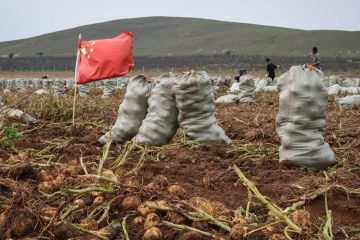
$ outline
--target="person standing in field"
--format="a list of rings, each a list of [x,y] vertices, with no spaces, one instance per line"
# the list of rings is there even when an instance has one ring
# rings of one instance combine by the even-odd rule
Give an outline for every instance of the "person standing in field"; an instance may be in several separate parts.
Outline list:
[[[270,59],[271,58],[266,58],[267,68],[267,73],[266,75],[267,77],[272,79],[272,81],[274,81],[275,75],[275,70],[280,67],[279,65],[277,66],[272,63]]]
[[[309,67],[314,70],[317,69],[321,70],[320,55],[318,52],[318,48],[317,47],[313,47],[312,52],[312,63],[308,64]]]

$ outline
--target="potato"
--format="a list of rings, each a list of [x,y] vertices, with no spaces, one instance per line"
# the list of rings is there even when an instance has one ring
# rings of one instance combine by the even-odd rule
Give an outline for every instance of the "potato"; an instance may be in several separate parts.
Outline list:
[[[189,205],[197,209],[200,209],[208,214],[213,216],[214,214],[214,209],[210,201],[204,198],[200,197],[193,197],[188,200]]]
[[[168,221],[172,223],[177,224],[184,223],[186,220],[186,218],[182,215],[178,213],[172,211],[168,211],[165,217],[167,220]]]
[[[59,191],[62,185],[63,185],[63,181],[61,180],[54,180],[50,182],[52,183],[51,184],[52,186],[54,191]]]
[[[104,203],[105,199],[105,197],[103,196],[99,196],[95,198],[92,204],[96,206],[102,205]]]
[[[155,240],[162,239],[162,233],[159,228],[155,227],[150,227],[152,228],[147,229],[144,234],[143,236],[143,240]]]
[[[49,194],[53,193],[53,187],[51,183],[47,182],[43,182],[39,184],[38,185],[38,190],[45,193]]]
[[[274,234],[270,236],[269,240],[287,240],[288,239],[285,235],[281,234]]]
[[[158,186],[153,182],[152,182],[148,184],[147,183],[146,188],[147,188],[155,191],[160,190]]]
[[[130,197],[125,197],[121,202],[121,207],[122,211],[133,211],[137,209],[141,204],[141,201],[139,197],[135,196],[128,196]]]
[[[74,200],[73,204],[79,208],[84,208],[86,205],[85,201],[82,199],[78,199]]]
[[[203,234],[197,233],[199,232],[190,231],[188,232],[187,232],[181,235],[178,239],[179,240],[200,240],[204,239],[202,235]]]
[[[5,225],[6,227],[7,221],[7,217],[8,217],[6,212],[2,212],[0,215],[0,228],[4,227]]]
[[[144,229],[146,229],[157,226],[158,225],[162,222],[161,221],[160,217],[156,214],[155,213],[151,213],[149,214],[148,214],[145,220],[144,225]]]
[[[309,212],[305,210],[296,210],[290,214],[290,219],[298,226],[309,233],[312,233],[313,231],[313,224],[311,218],[311,216]]]
[[[143,217],[145,217],[150,213],[155,213],[155,209],[152,209],[148,207],[143,204],[142,204],[137,208],[137,212]]]
[[[249,233],[249,225],[243,224],[237,224],[233,226],[230,232],[230,235],[231,239],[236,240],[240,240],[245,239],[244,236],[248,231]]]
[[[169,194],[175,197],[184,198],[185,198],[186,194],[186,193],[185,189],[180,186],[181,185],[173,184],[175,185],[170,185],[167,190],[168,190]]]
[[[52,207],[45,207],[41,209],[41,217],[44,221],[49,222],[51,221],[56,214],[57,213],[57,209]]]
[[[103,171],[101,175],[104,177],[105,177],[114,181],[118,182],[117,176],[116,176],[112,170],[107,170]]]
[[[103,236],[105,236],[107,239],[112,240],[110,239],[115,239],[118,234],[118,230],[114,228],[107,226],[105,227],[104,227],[98,230],[98,233]]]
[[[40,181],[43,182],[48,182],[53,181],[53,177],[51,176],[47,170],[41,170],[39,174]]]
[[[232,222],[234,225],[239,224],[247,224],[247,220],[244,218],[240,217],[236,217],[232,219]]]
[[[82,220],[81,219],[80,223],[84,229],[85,228],[86,230],[97,231],[98,229],[98,225],[97,221],[93,220],[95,219],[87,218],[86,218]]]
[[[134,218],[132,222],[132,223],[136,225],[143,224],[145,222],[145,218],[141,217],[143,216],[139,216],[135,218]]]
[[[82,168],[79,166],[71,166],[61,170],[61,173],[66,176],[70,176],[75,177],[82,173]]]
[[[157,186],[158,189],[163,191],[164,190],[168,187],[168,181],[166,177],[162,175],[157,175],[154,180],[154,182],[153,182],[155,186]]]
[[[168,202],[164,200],[157,200],[153,202],[158,206],[167,207],[168,206]]]
[[[124,185],[127,187],[129,187],[129,189],[137,187],[140,185],[138,181],[134,178],[129,178],[131,179],[126,179]]]
[[[91,191],[93,192],[90,192],[90,195],[94,197],[102,196],[104,194],[100,192]]]
[[[37,222],[35,221],[37,220],[32,217],[27,216],[23,214],[22,214],[16,218],[18,220],[13,223],[13,228],[12,233],[18,238],[20,238],[29,234],[35,230],[36,224]]]

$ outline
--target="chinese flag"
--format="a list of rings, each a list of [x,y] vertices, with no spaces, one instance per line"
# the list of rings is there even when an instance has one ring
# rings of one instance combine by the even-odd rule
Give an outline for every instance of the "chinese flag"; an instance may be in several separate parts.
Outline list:
[[[76,84],[83,84],[95,81],[126,75],[134,66],[134,62],[132,54],[132,41],[133,37],[131,32],[125,32],[112,39],[106,39],[87,41],[81,41],[80,39],[78,45],[80,53],[77,64],[77,75]]]

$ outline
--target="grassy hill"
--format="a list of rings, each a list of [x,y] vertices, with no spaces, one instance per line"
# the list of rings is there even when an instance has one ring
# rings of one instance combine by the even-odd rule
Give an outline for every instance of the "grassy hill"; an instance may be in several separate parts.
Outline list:
[[[360,57],[360,32],[338,31],[308,31],[275,27],[202,19],[170,17],[147,17],[139,18],[118,20],[83,26],[26,39],[4,42],[0,43],[0,56],[6,56],[10,53],[21,56],[35,56],[39,51],[48,56],[69,56],[75,54],[78,33],[82,33],[83,40],[114,37],[126,29],[134,33],[134,55],[139,56],[166,56],[222,54],[229,49],[233,54],[244,55],[302,56],[309,53],[311,48],[316,45],[320,48],[321,56]]]

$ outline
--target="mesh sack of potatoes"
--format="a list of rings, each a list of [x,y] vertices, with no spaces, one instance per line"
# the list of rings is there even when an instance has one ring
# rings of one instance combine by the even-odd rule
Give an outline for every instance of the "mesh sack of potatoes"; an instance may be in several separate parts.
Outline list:
[[[75,82],[73,78],[69,78],[65,80],[65,84],[66,88],[71,89],[75,87]]]
[[[42,83],[42,87],[45,88],[50,88],[54,85],[53,80],[49,79],[43,79]]]
[[[245,76],[241,76],[239,82],[239,102],[249,102],[253,101],[253,96],[255,89],[255,83],[253,79],[250,75],[243,75]]]
[[[22,93],[26,92],[26,81],[23,79],[17,79],[15,85],[16,83],[16,90],[18,93]]]
[[[327,90],[323,84],[324,74],[320,71],[311,71],[304,67],[300,66],[294,66],[286,73],[282,75],[278,81],[277,85],[279,93],[279,111],[276,120],[276,129],[281,141],[281,145],[279,149],[280,162],[285,160],[290,161],[295,165],[315,170],[322,170],[336,163],[335,156],[329,145],[324,141],[325,115],[327,110],[328,100]]]
[[[180,126],[184,131],[186,135],[189,139],[197,141],[201,143],[210,144],[214,143],[223,144],[230,144],[230,140],[223,130],[217,123],[217,121],[214,115],[214,98],[212,86],[207,73],[203,71],[199,72],[192,71],[184,73],[175,80],[172,90],[175,93],[176,105],[179,111],[178,120]]]
[[[329,77],[329,86],[336,84],[340,83],[339,82],[339,78],[341,77],[337,76],[333,76],[335,75]]]
[[[56,96],[60,96],[64,95],[65,91],[66,81],[61,79],[56,79],[53,84],[54,84],[54,93]]]
[[[140,127],[143,120],[146,116],[148,107],[148,99],[150,95],[153,85],[146,77],[142,75],[137,76],[132,78],[129,81],[124,99],[122,103],[120,104],[118,112],[118,117],[114,125],[111,130],[111,133],[107,133],[98,139],[98,142],[105,144],[109,139],[111,137],[112,142],[118,143],[122,143],[133,138],[138,132]]]
[[[12,79],[8,79],[7,82],[6,88],[9,89],[13,89],[14,88],[15,90],[16,84],[16,80]]]
[[[358,79],[354,79],[355,85],[355,87],[360,87],[360,79],[356,78]]]
[[[4,103],[3,101],[1,93],[0,96],[0,109],[6,105]],[[2,110],[0,110],[0,111],[1,111]]]
[[[2,79],[0,79],[0,94],[5,88],[6,90],[6,80]]]
[[[118,81],[112,80],[105,80],[104,82],[103,89],[103,93],[101,97],[102,98],[108,98],[112,97],[116,88],[117,82]]]
[[[33,78],[32,83],[33,88],[37,89],[41,89],[43,86],[43,84],[41,79],[34,79]]]
[[[170,75],[163,75],[156,79],[158,82],[151,92],[150,98],[148,100],[148,104],[149,106],[146,117],[143,121],[141,126],[139,132],[133,140],[140,144],[155,146],[161,146],[166,144],[170,142],[172,138],[175,134],[177,130],[178,126],[177,117],[178,119],[178,110],[175,103],[175,96],[171,90],[174,83],[175,78]]]
[[[79,96],[81,97],[85,97],[88,96],[90,89],[90,88],[89,84],[80,84],[82,85],[78,85],[79,92]]]
[[[115,88],[121,89],[126,88],[127,85],[129,80],[128,78],[120,78],[118,79],[117,80],[117,87]]]

